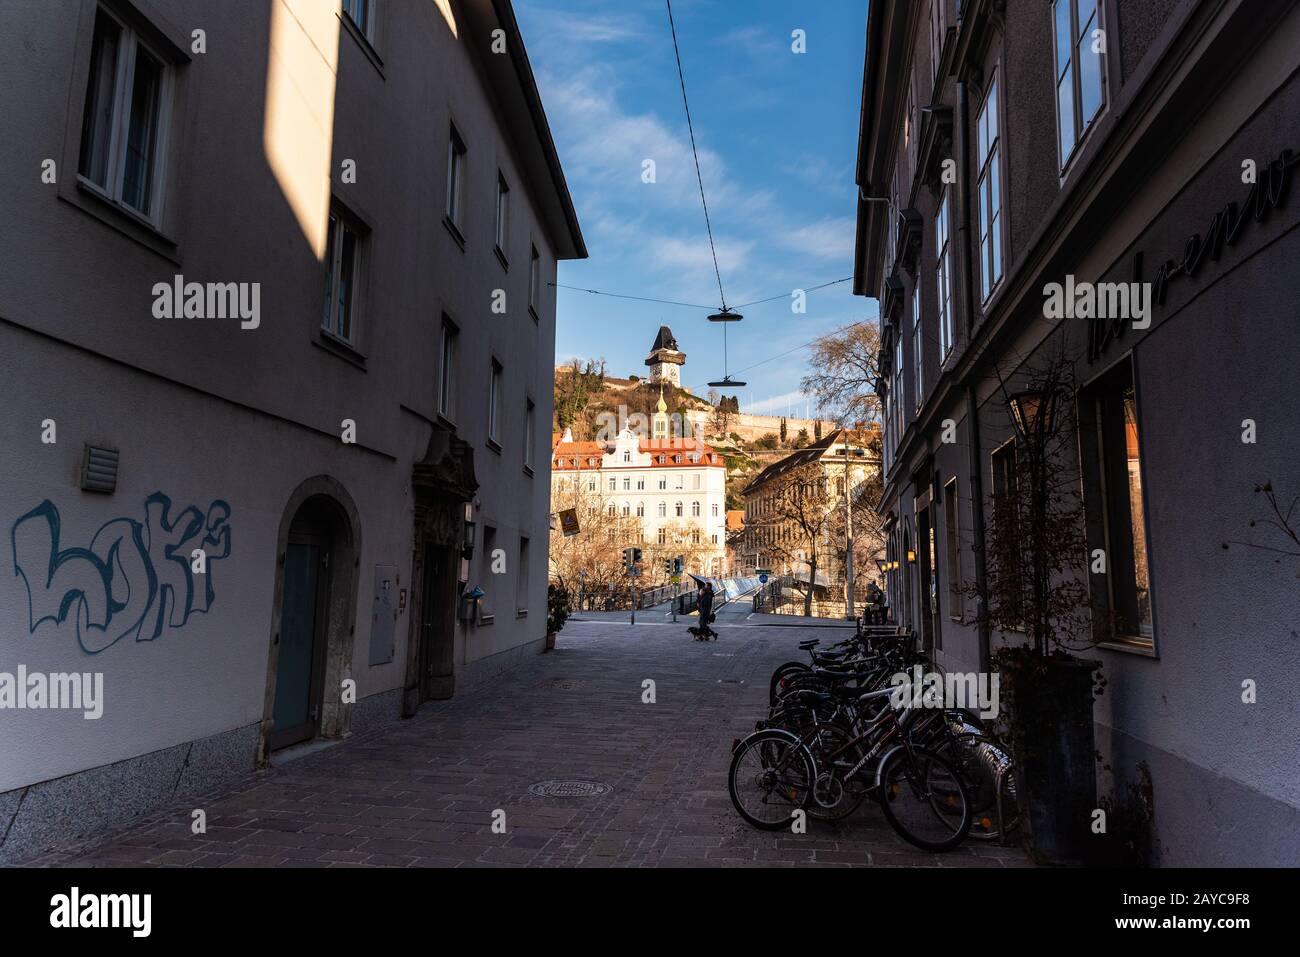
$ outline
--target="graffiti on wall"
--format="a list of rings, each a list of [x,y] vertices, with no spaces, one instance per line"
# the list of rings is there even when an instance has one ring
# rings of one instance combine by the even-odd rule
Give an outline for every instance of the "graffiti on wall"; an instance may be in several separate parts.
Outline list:
[[[58,624],[72,618],[81,649],[96,655],[128,635],[137,641],[151,641],[161,636],[165,629],[183,627],[193,613],[207,613],[215,598],[212,563],[228,556],[231,548],[230,505],[215,499],[205,513],[191,504],[172,518],[172,500],[157,491],[145,500],[143,521],[128,517],[116,517],[100,527],[87,547],[61,547],[59,510],[47,499],[15,521],[10,533],[14,571],[26,584],[29,602],[29,634],[48,619]]]

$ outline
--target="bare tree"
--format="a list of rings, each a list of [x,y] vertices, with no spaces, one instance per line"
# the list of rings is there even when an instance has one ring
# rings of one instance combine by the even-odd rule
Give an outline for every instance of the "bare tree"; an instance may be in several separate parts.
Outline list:
[[[1011,483],[991,494],[991,517],[987,531],[986,564],[987,594],[982,596],[984,613],[990,625],[1003,633],[1023,631],[1037,656],[1042,657],[1056,650],[1084,647],[1094,644],[1086,558],[1088,554],[1083,506],[1074,450],[1076,430],[1071,418],[1073,406],[1063,398],[1072,394],[1070,363],[1060,357],[1052,359],[1030,377],[1032,390],[1051,399],[1040,404],[1038,417],[1018,435]]]
[[[821,412],[841,422],[880,421],[880,404],[874,390],[878,372],[878,355],[880,347],[879,325],[870,321],[862,321],[844,326],[815,341],[807,366],[812,370],[800,380],[803,392],[815,397]]]
[[[552,497],[552,510],[557,513],[573,509],[577,515],[580,531],[574,536],[565,536],[559,528],[550,533],[549,561],[551,578],[573,596],[584,590],[590,592],[626,587],[626,579],[622,553],[624,548],[640,544],[642,519],[632,516],[623,516],[603,492],[601,481],[597,478],[594,489],[589,486],[589,476],[574,474],[559,476]],[[615,507],[615,514],[610,514],[611,506]]]
[[[848,508],[852,509],[853,554],[855,589],[854,600],[856,605],[860,595],[865,596],[866,582],[880,577],[874,560],[884,554],[886,540],[883,517],[878,513],[877,508],[883,496],[883,481],[881,471],[881,440],[879,430],[867,430],[851,433],[850,448],[861,448],[864,454],[859,461],[855,456],[849,459],[851,480],[845,483],[842,464],[838,470],[832,459],[829,467],[834,478],[836,502],[828,524],[828,534],[832,542],[846,542],[849,529]],[[847,581],[846,549],[840,547],[830,550],[838,566],[837,575]],[[845,504],[846,489],[851,500]]]
[[[801,564],[807,567],[808,579],[804,596],[804,615],[810,617],[819,563],[819,547],[824,553],[833,518],[836,502],[831,483],[821,462],[813,461],[792,468],[771,480],[775,485],[771,493],[772,507],[770,522],[777,534],[766,548],[796,565]]]
[[[715,402],[708,422],[714,436],[726,436],[730,427],[732,416],[732,412],[725,396],[723,396]]]

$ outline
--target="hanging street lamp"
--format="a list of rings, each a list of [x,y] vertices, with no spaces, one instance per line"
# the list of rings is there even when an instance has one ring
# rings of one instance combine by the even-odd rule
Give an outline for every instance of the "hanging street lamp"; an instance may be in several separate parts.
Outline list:
[[[1015,393],[1009,398],[1008,403],[1017,431],[1023,439],[1051,434],[1054,418],[1056,401],[1054,392],[1030,389]]]

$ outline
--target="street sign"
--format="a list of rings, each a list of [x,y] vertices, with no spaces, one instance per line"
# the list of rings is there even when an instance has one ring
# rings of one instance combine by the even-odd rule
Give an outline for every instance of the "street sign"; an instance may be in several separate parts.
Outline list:
[[[673,575],[670,580],[674,584],[679,584],[681,581],[681,575]]]
[[[768,581],[768,575],[763,574],[759,576],[760,584],[766,584]]]
[[[564,537],[570,537],[579,534],[580,528],[576,509],[567,509],[559,513],[560,524]]]

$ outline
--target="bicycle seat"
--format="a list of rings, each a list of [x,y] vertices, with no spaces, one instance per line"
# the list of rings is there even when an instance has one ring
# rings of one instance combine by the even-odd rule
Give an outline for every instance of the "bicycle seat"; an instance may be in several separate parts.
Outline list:
[[[810,639],[808,640],[800,641],[798,647],[802,650],[810,650],[818,646],[820,642],[819,639]]]

